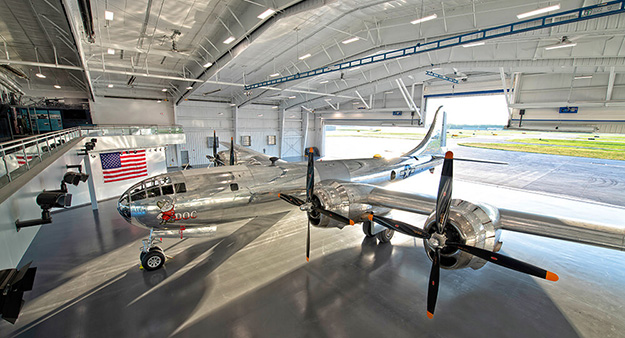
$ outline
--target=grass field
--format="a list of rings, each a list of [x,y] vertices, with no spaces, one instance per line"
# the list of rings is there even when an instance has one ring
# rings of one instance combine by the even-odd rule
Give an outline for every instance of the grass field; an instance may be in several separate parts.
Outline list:
[[[511,142],[546,145],[551,146],[568,146],[572,147],[593,148],[599,148],[609,150],[625,150],[625,139],[620,142],[616,141],[612,142],[608,142],[602,139],[600,140],[587,140],[552,139],[540,139],[529,138],[525,139],[510,139],[506,141]]]
[[[548,146],[528,144],[490,143],[462,143],[458,145],[464,146],[481,148],[502,150],[526,152],[547,154],[582,157],[583,157],[618,160],[625,160],[625,151],[616,149],[595,149],[572,147]]]

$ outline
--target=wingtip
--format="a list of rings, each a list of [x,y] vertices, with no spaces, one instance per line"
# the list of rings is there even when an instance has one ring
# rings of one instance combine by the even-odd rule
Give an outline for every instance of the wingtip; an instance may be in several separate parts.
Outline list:
[[[451,151],[447,151],[445,154],[445,159],[453,159],[453,152]]]
[[[545,279],[549,280],[554,282],[559,280],[559,276],[557,274],[547,271],[547,273]]]
[[[427,312],[427,316],[429,319],[433,319],[433,315],[434,317],[433,313],[429,312],[428,310]]]

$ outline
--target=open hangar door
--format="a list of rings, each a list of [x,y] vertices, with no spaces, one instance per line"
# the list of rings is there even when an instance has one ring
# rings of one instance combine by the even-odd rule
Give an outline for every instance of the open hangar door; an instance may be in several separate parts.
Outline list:
[[[508,108],[505,95],[502,89],[497,90],[492,90],[452,93],[445,93],[424,95],[426,109],[426,123],[430,122],[439,106],[443,105],[443,110],[447,112],[447,121],[448,127],[452,129],[459,128],[482,129],[487,129],[491,128],[500,129],[508,124]]]

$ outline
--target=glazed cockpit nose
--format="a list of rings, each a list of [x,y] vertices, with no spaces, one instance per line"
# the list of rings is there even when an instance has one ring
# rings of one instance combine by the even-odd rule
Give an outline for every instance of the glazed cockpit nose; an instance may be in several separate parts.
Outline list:
[[[125,192],[120,198],[118,201],[117,205],[117,209],[119,213],[126,221],[130,222],[131,218],[130,207],[130,203],[129,196],[128,192]]]

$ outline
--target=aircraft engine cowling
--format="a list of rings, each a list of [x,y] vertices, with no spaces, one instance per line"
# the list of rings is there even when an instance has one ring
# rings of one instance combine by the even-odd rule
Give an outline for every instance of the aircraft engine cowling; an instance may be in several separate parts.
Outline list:
[[[449,220],[445,228],[445,234],[448,241],[461,243],[491,251],[498,252],[502,244],[499,240],[499,232],[495,230],[500,228],[499,220],[500,220],[498,208],[485,204],[473,203],[455,198],[452,202],[449,216]],[[484,266],[486,261],[465,252],[446,247],[441,250],[441,258],[440,263],[442,268],[449,269],[460,269],[466,267],[470,267],[476,270]],[[433,212],[426,221],[424,228],[428,233],[434,233],[436,228],[435,221],[435,212]],[[433,249],[429,244],[428,240],[424,240],[424,247],[429,258],[432,259]]]
[[[373,187],[359,184],[355,184],[333,181],[323,181],[318,183],[314,186],[313,203],[317,203],[325,209],[339,214],[349,218],[357,222],[361,221],[360,217],[367,212],[374,212],[380,215],[388,213],[391,209],[378,207],[373,207],[369,204],[363,203],[366,199]],[[309,211],[308,216],[311,224],[317,227],[335,227],[342,228],[346,225],[315,211]]]

